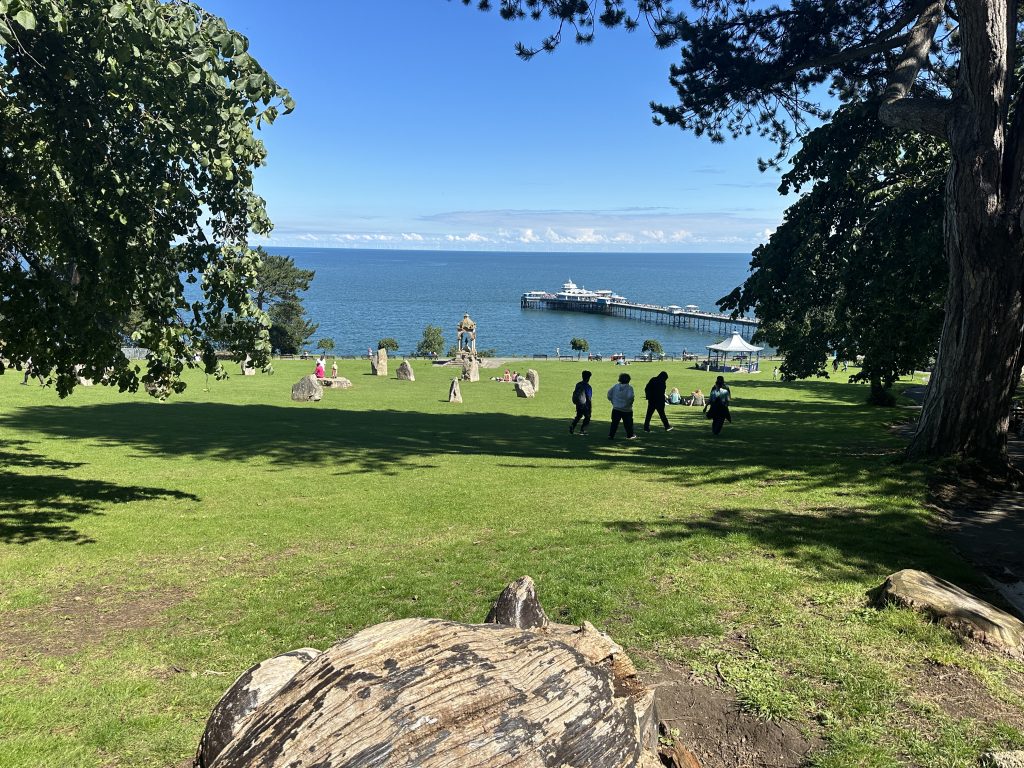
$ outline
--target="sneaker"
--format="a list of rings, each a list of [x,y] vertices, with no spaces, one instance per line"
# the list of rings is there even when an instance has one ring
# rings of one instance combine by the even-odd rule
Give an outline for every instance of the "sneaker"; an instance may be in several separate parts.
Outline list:
[[[588,433],[586,431],[582,431],[578,434],[580,434],[580,436],[587,436]]]
[[[674,427],[670,426],[668,427],[667,427],[665,431],[668,432],[669,432],[673,431]]]
[[[634,440],[638,439],[638,436],[634,434],[635,435],[629,436],[625,439],[630,440]]]

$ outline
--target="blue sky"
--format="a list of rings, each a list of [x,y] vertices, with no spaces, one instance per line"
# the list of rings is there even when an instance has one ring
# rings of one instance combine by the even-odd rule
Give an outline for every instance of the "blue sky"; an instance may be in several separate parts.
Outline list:
[[[507,23],[497,15],[445,0],[311,0],[287,5],[275,0],[206,0],[203,5],[250,38],[250,51],[296,99],[297,110],[260,133],[270,152],[269,165],[257,173],[257,190],[266,198],[275,229],[269,244],[295,246],[502,250],[560,250],[750,252],[780,221],[786,202],[777,194],[778,174],[757,172],[756,159],[772,150],[757,138],[715,145],[674,128],[652,125],[649,101],[672,102],[667,70],[679,53],[655,49],[648,34],[599,29],[594,45],[579,46],[569,40],[555,53],[523,62],[512,52],[515,41],[536,42],[552,28],[546,23]]]

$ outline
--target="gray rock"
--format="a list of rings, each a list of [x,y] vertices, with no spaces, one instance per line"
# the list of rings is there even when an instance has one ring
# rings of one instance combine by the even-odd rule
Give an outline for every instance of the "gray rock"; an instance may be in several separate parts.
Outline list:
[[[463,379],[472,382],[476,382],[480,380],[480,366],[477,359],[470,357],[463,361]]]
[[[245,359],[241,364],[241,370],[243,375],[248,376],[253,376],[256,374],[256,370],[251,361],[251,358],[248,354]]]
[[[923,612],[961,636],[968,637],[1004,650],[1020,654],[1024,647],[1024,622],[948,582],[922,571],[905,569],[888,576],[884,583],[869,593],[875,605],[882,606],[891,603]]]
[[[380,377],[388,377],[388,354],[386,349],[380,347],[377,352],[371,359],[371,369],[373,374]]]
[[[994,752],[987,753],[982,756],[980,763],[983,768],[1024,768],[1024,751],[1016,750],[1017,751]]]
[[[291,394],[291,400],[298,402],[320,401],[323,395],[323,388],[318,380],[314,375],[310,374],[302,378],[292,387]]]
[[[353,385],[351,381],[344,377],[336,377],[320,380],[319,380],[323,387],[346,389],[352,388]]]
[[[462,403],[463,401],[459,384],[459,380],[457,378],[452,380],[450,387],[448,401],[451,403]]]
[[[215,706],[208,720],[193,764],[194,768],[210,768],[223,749],[248,721],[257,708],[275,695],[308,663],[320,655],[320,651],[310,648],[302,648],[271,658],[251,667],[236,680]]]
[[[535,391],[531,383],[527,380],[518,380],[514,383],[516,395],[521,398],[531,398],[535,397]]]
[[[539,392],[539,375],[537,371],[531,368],[527,370],[526,378],[532,386],[535,394]]]
[[[535,584],[531,577],[525,575],[507,586],[493,604],[484,623],[496,623],[523,629],[543,628],[547,626],[549,621],[537,597]]]
[[[408,360],[404,360],[399,366],[396,372],[396,375],[399,380],[411,381],[415,381],[415,375],[412,367]]]
[[[84,370],[84,365],[76,365],[74,370],[78,385],[83,386],[93,386],[94,384],[93,380],[85,377],[82,374]]]

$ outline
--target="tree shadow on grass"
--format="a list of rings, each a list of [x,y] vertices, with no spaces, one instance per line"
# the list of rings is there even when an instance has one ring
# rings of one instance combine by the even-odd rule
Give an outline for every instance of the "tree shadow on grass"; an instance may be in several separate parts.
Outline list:
[[[0,543],[27,544],[41,540],[80,544],[94,543],[93,539],[74,529],[70,523],[83,516],[102,514],[101,509],[108,505],[165,498],[200,500],[195,495],[184,492],[139,486],[126,486],[101,481],[76,479],[54,474],[22,474],[5,470],[17,468],[55,470],[65,472],[84,465],[80,462],[69,462],[38,455],[27,449],[28,441],[8,441],[0,452],[0,504]]]
[[[225,461],[260,460],[280,469],[315,464],[339,474],[372,473],[392,476],[438,465],[432,461],[448,456],[494,456],[508,467],[521,468],[542,461],[564,460],[594,471],[615,468],[646,474],[651,481],[686,487],[756,483],[787,483],[800,488],[833,488],[863,482],[866,493],[897,494],[906,486],[892,465],[900,445],[870,424],[871,414],[843,403],[765,400],[750,396],[755,387],[744,387],[744,398],[734,411],[734,420],[717,439],[711,436],[708,423],[696,408],[670,410],[677,431],[666,435],[659,426],[630,443],[606,440],[607,423],[598,414],[587,438],[567,434],[568,419],[498,412],[458,411],[431,414],[412,410],[344,410],[336,408],[177,402],[166,404],[128,402],[74,407],[51,406],[24,408],[0,418],[0,425],[22,431],[128,447],[144,455],[197,457]]]
[[[28,447],[32,443],[22,440],[7,440],[0,449],[0,467],[8,469],[17,467],[22,468],[49,469],[61,471],[69,471],[83,465],[82,462],[71,462],[42,456],[31,451]]]
[[[705,517],[689,519],[620,520],[603,523],[607,527],[635,540],[654,540],[680,542],[703,536],[722,538],[738,537],[748,539],[797,564],[806,579],[812,573],[822,583],[860,582],[866,574],[886,575],[903,568],[921,569],[961,584],[978,579],[962,560],[954,557],[936,534],[936,527],[926,516],[894,511],[871,511],[864,509],[817,508],[792,512],[774,509],[722,508]]]

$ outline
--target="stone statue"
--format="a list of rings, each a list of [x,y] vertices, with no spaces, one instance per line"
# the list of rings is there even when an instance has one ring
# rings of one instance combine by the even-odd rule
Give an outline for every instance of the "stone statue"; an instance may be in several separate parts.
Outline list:
[[[467,353],[475,355],[476,351],[476,324],[466,313],[457,326],[456,330],[457,336],[457,348],[459,353]]]

